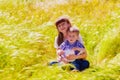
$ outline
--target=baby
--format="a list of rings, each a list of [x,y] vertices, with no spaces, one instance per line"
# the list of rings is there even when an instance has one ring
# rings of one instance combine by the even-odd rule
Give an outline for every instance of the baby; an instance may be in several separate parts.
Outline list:
[[[79,37],[79,29],[76,27],[72,27],[68,30],[67,35],[67,40],[66,40],[60,45],[58,50],[61,52],[57,52],[60,54],[58,54],[59,56],[58,60],[60,63],[63,59],[67,62],[71,62],[75,60],[68,60],[66,57],[72,54],[77,55],[79,55],[83,53],[81,50],[81,48],[83,48],[85,47],[81,44],[83,43],[80,43],[79,39],[78,41]]]

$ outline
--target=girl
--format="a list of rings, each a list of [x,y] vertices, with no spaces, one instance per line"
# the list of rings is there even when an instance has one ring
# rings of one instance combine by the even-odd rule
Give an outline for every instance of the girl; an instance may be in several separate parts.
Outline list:
[[[58,49],[62,42],[63,43],[67,38],[67,32],[71,26],[71,24],[69,20],[70,19],[64,18],[66,17],[62,17],[58,19],[55,23],[56,27],[58,31],[58,35],[59,36],[55,37],[55,41],[54,46],[56,49],[57,54],[59,55],[64,53],[63,50]],[[85,48],[81,48],[81,50],[85,51],[85,53],[77,56],[80,56],[78,57],[75,59],[75,58],[74,55],[71,55],[67,56],[67,59],[71,60],[74,59],[76,60],[76,63],[81,65],[78,67],[80,67],[80,71],[81,71],[89,67],[89,62],[86,60],[84,59],[88,56],[87,55]],[[81,36],[79,36],[79,39],[78,39],[80,43],[84,44],[83,43]],[[56,63],[58,62],[51,62],[50,65],[54,65],[52,64]],[[64,63],[64,60],[63,61]]]

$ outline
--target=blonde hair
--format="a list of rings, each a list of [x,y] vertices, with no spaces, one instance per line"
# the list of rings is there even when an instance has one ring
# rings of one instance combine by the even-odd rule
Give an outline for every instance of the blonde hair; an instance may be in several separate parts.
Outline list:
[[[69,32],[74,32],[78,34],[76,35],[79,35],[79,31],[80,32],[78,28],[79,27],[74,26],[72,27],[70,27],[68,31]]]

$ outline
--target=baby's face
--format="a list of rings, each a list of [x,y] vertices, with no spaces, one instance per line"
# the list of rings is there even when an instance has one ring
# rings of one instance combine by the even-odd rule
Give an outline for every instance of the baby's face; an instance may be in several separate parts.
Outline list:
[[[68,32],[67,40],[72,44],[73,43],[77,40],[78,40],[78,34],[75,32]]]

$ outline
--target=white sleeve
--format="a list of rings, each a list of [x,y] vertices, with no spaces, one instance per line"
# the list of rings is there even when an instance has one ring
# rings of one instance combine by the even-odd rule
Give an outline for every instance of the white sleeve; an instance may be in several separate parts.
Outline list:
[[[58,48],[57,39],[57,37],[55,37],[54,46],[54,48]]]
[[[79,39],[78,39],[80,42],[81,43],[84,45],[81,35],[79,33]]]

